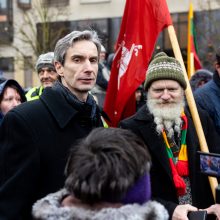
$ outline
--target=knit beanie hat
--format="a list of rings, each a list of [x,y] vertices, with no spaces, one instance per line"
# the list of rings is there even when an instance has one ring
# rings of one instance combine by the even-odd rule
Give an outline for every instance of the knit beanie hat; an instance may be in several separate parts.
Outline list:
[[[146,90],[150,87],[151,83],[157,80],[161,80],[165,79],[169,80],[174,80],[178,82],[182,87],[185,90],[187,86],[184,76],[182,68],[179,62],[179,61],[172,57],[167,56],[167,54],[163,52],[159,52],[161,53],[156,54],[154,58],[151,62],[149,66],[147,71],[146,78],[144,86],[145,90]]]
[[[54,60],[54,53],[52,52],[47,52],[49,53],[41,54],[39,57],[36,63],[36,68],[37,72],[39,72],[41,68],[47,67],[53,69],[55,72],[56,70],[55,71]]]

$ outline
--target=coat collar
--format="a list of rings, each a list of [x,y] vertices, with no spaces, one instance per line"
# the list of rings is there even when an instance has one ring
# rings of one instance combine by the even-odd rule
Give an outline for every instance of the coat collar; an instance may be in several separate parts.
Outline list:
[[[60,128],[64,128],[75,115],[76,115],[78,111],[73,108],[66,100],[65,96],[61,93],[52,88],[45,88],[43,93],[40,97],[40,99],[46,106],[57,122],[59,124]]]
[[[156,131],[156,126],[153,120],[153,117],[148,110],[146,106],[145,104],[137,113],[135,118],[133,119],[140,122],[137,124],[141,124],[142,125],[137,128],[139,130],[143,138],[153,157],[157,158],[157,160],[164,168],[170,177],[171,179],[172,177],[172,176],[165,146],[162,136],[158,136],[157,132]]]

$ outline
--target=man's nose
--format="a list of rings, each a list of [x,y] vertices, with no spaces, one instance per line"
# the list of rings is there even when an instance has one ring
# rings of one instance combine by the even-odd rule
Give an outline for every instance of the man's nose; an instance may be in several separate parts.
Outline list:
[[[92,65],[90,61],[91,60],[85,60],[84,67],[86,70],[92,70]]]
[[[46,69],[43,73],[43,77],[46,78],[47,78],[49,74],[47,70]]]
[[[169,91],[166,89],[164,89],[162,96],[161,94],[161,99],[166,100],[170,99],[171,96],[170,95]]]

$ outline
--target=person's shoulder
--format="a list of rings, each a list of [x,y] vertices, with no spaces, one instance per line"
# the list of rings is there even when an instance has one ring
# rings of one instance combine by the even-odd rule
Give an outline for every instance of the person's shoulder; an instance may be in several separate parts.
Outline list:
[[[100,219],[111,219],[110,215],[111,216],[115,216],[115,219],[121,219],[121,218],[129,220],[137,219],[158,220],[168,220],[169,216],[167,211],[163,205],[155,201],[149,201],[143,204],[136,204],[138,203],[124,205],[119,208],[114,208],[102,209],[98,214],[100,217]]]
[[[144,123],[147,119],[148,121],[149,112],[147,110],[146,105],[143,106],[133,115],[127,118],[123,119],[120,123],[120,125],[134,125],[141,122],[142,120],[143,122]]]
[[[51,193],[44,197],[36,201],[33,205],[32,210],[32,214],[34,218],[39,219],[52,219],[54,216],[54,219],[62,219],[57,217],[62,217],[60,216],[64,211],[64,215],[66,213],[65,209],[63,210],[62,208],[60,211],[60,201],[69,193],[64,189],[62,189],[54,193]]]
[[[36,117],[37,119],[41,118],[42,109],[45,109],[42,102],[38,99],[37,100],[27,101],[29,102],[22,103],[11,110],[7,113],[5,117],[9,118],[21,118],[26,120],[32,118]]]
[[[210,117],[208,112],[206,112],[208,111],[202,108],[198,105],[197,108],[198,113],[200,117]],[[185,110],[184,110],[186,114],[187,115],[192,117],[191,114],[190,107],[189,109],[188,103],[185,107]]]
[[[201,108],[198,104],[197,109],[199,116],[200,119],[204,129],[209,128],[214,129],[214,123],[213,125],[211,117],[208,111],[202,108]],[[185,112],[188,117],[192,118],[192,115],[190,111],[188,105],[186,109],[185,107]]]
[[[211,80],[210,81],[205,84],[206,85],[199,87],[201,88],[196,89],[194,93],[195,96],[202,95],[204,94],[209,95],[208,91],[210,91],[215,83],[213,82],[215,81]]]

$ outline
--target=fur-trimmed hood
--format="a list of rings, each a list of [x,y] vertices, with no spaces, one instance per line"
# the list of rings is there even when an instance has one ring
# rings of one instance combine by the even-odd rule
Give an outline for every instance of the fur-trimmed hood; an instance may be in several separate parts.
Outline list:
[[[125,205],[119,208],[105,208],[96,211],[83,208],[75,207],[61,207],[60,204],[61,199],[67,195],[67,191],[64,189],[54,193],[50,194],[42,199],[38,200],[33,206],[32,213],[34,219],[39,220],[168,220],[168,214],[165,208],[160,204],[158,202],[152,201],[147,202],[142,205],[136,204]]]

